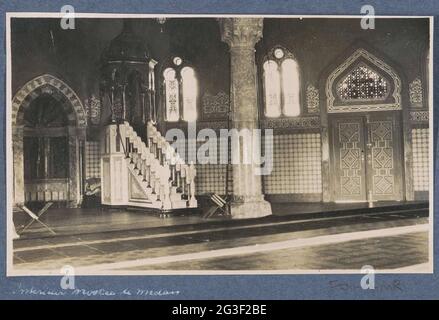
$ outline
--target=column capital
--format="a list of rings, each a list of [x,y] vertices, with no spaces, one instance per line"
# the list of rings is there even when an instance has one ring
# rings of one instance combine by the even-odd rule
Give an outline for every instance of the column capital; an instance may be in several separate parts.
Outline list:
[[[219,23],[221,32],[221,39],[228,44],[231,49],[237,47],[241,47],[254,48],[255,44],[262,38],[263,28],[263,18],[218,18]]]

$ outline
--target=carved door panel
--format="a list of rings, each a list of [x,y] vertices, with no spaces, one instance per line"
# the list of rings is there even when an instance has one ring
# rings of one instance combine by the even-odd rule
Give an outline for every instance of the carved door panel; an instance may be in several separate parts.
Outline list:
[[[332,150],[332,177],[334,197],[336,201],[364,201],[366,198],[366,170],[364,161],[365,131],[363,117],[354,115],[348,117],[340,116],[332,120],[332,139],[333,143]]]
[[[368,192],[367,196],[369,200],[377,201],[382,200],[402,200],[402,156],[400,144],[400,139],[401,135],[399,125],[398,114],[394,113],[380,112],[366,115],[367,138],[366,149],[366,158],[367,185]]]
[[[332,144],[331,149],[331,176],[333,196],[335,201],[353,202],[358,201],[370,201],[403,200],[403,184],[402,155],[400,141],[400,135],[399,114],[394,112],[373,112],[368,114],[344,115],[334,116],[330,122],[332,126],[331,135]]]

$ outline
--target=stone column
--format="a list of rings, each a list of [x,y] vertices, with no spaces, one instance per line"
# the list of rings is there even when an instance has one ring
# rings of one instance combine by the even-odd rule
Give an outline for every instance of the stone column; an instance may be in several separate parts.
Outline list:
[[[255,52],[255,44],[262,38],[263,22],[263,18],[224,18],[219,20],[221,31],[222,40],[228,44],[230,48],[231,60],[231,88],[230,97],[232,114],[231,115],[232,123],[231,127],[240,131],[244,129],[252,130],[259,128],[258,119],[257,82],[256,75]],[[265,216],[271,214],[271,205],[264,198],[262,191],[261,176],[256,174],[257,170],[255,164],[248,164],[242,163],[242,157],[240,164],[233,164],[233,199],[231,205],[231,214],[233,218],[248,218]],[[240,139],[239,146],[241,153],[252,146],[244,145],[245,139]]]

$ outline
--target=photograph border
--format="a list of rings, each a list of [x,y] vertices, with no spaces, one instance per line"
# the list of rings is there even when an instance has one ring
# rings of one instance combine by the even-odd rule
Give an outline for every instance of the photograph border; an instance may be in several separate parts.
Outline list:
[[[209,281],[215,278],[222,279],[227,277],[236,279],[236,275],[244,275],[246,279],[263,278],[264,282],[274,276],[280,279],[284,276],[291,276],[296,275],[301,278],[302,285],[307,286],[308,277],[313,277],[308,281],[314,286],[318,281],[318,277],[325,275],[324,279],[331,275],[336,276],[342,275],[353,279],[357,279],[359,290],[349,290],[347,291],[331,288],[330,284],[327,288],[329,291],[333,290],[342,295],[348,293],[361,295],[362,291],[358,279],[359,270],[333,270],[317,272],[304,272],[300,270],[295,270],[286,272],[275,270],[257,270],[248,272],[238,271],[224,272],[210,271],[204,272],[196,271],[192,272],[180,271],[165,271],[155,272],[148,271],[144,273],[135,272],[129,273],[131,279],[138,278],[133,276],[143,276],[139,278],[150,278],[145,276],[155,275],[155,278],[162,278],[161,276],[172,278],[177,275],[181,278],[183,273],[185,278],[193,278],[194,277],[203,279],[205,275],[209,275]],[[429,74],[430,78],[429,85],[429,131],[430,175],[432,178],[437,171],[433,172],[434,158],[435,145],[434,140],[437,122],[433,115],[433,88],[435,88],[433,82],[434,77],[433,62],[436,58],[433,54],[435,50],[433,50],[434,39],[437,33],[433,31],[436,27],[433,21],[435,17],[430,15],[410,16],[379,15],[375,18],[430,18],[430,49]],[[318,18],[326,17],[339,18],[361,18],[361,15],[334,15],[296,14],[292,15],[282,14],[283,15],[275,14],[264,15],[258,14],[218,14],[214,13],[210,14],[141,14],[119,13],[104,13],[104,18],[121,18],[127,16],[131,18],[147,17],[151,18],[160,16],[167,17],[207,17],[211,18],[216,17],[267,17],[286,18],[295,17]],[[16,12],[6,12],[6,55],[8,59],[6,83],[6,140],[2,136],[2,144],[11,139],[11,132],[10,115],[12,95],[11,89],[10,46],[10,19],[14,17],[25,17],[29,15],[33,17],[61,17],[62,15],[58,12],[30,12],[26,13]],[[430,208],[429,223],[430,227],[429,238],[429,253],[432,276],[435,278],[433,267],[437,257],[433,255],[436,250],[434,243],[438,238],[433,235],[437,228],[432,229],[435,223],[433,216],[434,209],[437,207],[437,199],[433,199],[434,189],[434,184],[433,179],[430,179],[430,188],[429,192],[430,202]],[[12,266],[12,255],[11,257],[12,242],[11,237],[7,236],[6,241],[8,251],[7,257],[6,272],[7,276],[15,276],[11,279],[22,279],[16,276],[29,276],[33,282],[42,280],[44,285],[45,274],[37,279],[33,274],[11,273],[9,267]],[[7,225],[11,227],[12,219],[12,183],[12,176],[11,171],[6,171],[7,183],[6,196],[7,220]],[[75,14],[77,18],[103,18],[93,13],[81,12],[81,14],[79,9]],[[6,144],[4,150],[6,150],[6,164],[11,167],[12,159],[11,147]],[[394,272],[377,270],[379,278],[385,278],[395,276]],[[87,275],[95,275],[96,280],[102,279],[102,275],[108,275],[108,273],[87,273]],[[125,272],[112,272],[111,275],[117,276],[124,275],[129,275]],[[46,282],[50,283],[57,282],[53,274],[51,279]],[[391,293],[391,291],[383,291],[378,294],[383,295]],[[84,277],[78,274],[78,278],[85,278],[89,279],[95,277]],[[7,227],[5,232],[9,234],[11,228]],[[325,294],[325,291],[319,291],[318,295]],[[380,8],[382,4],[377,4],[376,7]],[[335,279],[341,277],[328,277]],[[413,277],[423,276],[418,274]],[[116,11],[124,11],[117,8]],[[221,284],[218,286],[225,289]],[[218,294],[222,297],[222,292]],[[363,298],[368,295],[363,294]],[[397,275],[398,278],[403,275]],[[107,282],[109,280],[100,280]],[[113,279],[109,279],[111,283]],[[122,278],[116,277],[120,280]]]

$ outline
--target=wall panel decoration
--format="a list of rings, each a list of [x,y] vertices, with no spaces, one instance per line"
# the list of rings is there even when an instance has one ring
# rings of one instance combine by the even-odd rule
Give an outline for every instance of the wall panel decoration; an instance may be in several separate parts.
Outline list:
[[[417,128],[412,130],[413,152],[413,167],[414,189],[416,191],[429,191],[429,154],[428,150],[429,146],[429,128]]]
[[[222,91],[214,95],[213,95],[208,92],[205,93],[202,99],[203,118],[208,119],[212,119],[228,117],[227,116],[229,109],[229,95]]]
[[[303,129],[319,129],[321,124],[320,121],[320,117],[316,116],[304,116],[302,117],[291,117],[272,119],[267,118],[262,121],[261,120],[262,128],[267,129],[273,129],[277,132],[284,132],[284,130],[290,131],[296,129],[302,130]]]
[[[307,109],[308,113],[319,113],[319,91],[312,85],[308,85],[306,93],[306,95]]]
[[[429,120],[429,111],[410,111],[410,120],[415,123],[424,123],[428,124]]]
[[[101,104],[100,99],[95,96],[96,95],[91,95],[89,98],[84,101],[84,106],[87,117],[90,124],[94,125],[98,125],[100,121],[101,109]]]
[[[414,79],[409,85],[409,94],[411,106],[416,107],[422,107],[423,105],[423,88],[421,80],[418,78]]]

